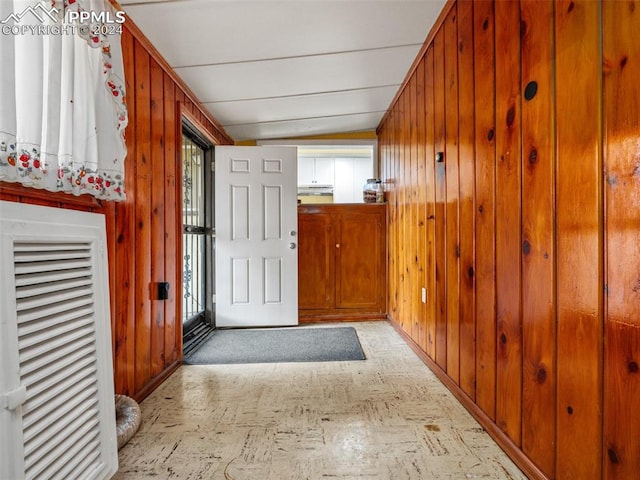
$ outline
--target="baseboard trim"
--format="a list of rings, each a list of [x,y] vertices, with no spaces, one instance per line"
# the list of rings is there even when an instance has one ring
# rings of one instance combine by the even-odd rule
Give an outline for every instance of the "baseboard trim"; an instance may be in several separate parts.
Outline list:
[[[141,402],[149,395],[162,383],[182,365],[182,359],[179,359],[170,364],[165,370],[155,377],[141,389],[134,394],[133,397],[139,404]]]
[[[303,314],[299,315],[299,324],[318,323],[345,322],[381,321],[387,320],[387,315],[383,313],[381,314]]]
[[[435,361],[431,359],[407,333],[402,328],[399,324],[390,318],[386,318],[389,323],[423,362],[438,378],[456,398],[483,427],[500,447],[523,472],[528,477],[532,480],[550,480],[522,451],[473,401],[447,374]]]

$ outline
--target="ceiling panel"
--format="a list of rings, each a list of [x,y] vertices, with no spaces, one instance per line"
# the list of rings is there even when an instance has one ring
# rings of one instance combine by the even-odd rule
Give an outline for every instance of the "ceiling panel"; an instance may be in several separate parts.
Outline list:
[[[126,6],[126,11],[161,52],[172,66],[202,65],[310,55],[329,52],[338,52],[423,43],[427,33],[423,25],[436,19],[441,2],[418,1],[252,1],[185,0]]]
[[[397,89],[397,85],[389,86],[336,92],[327,94],[313,94],[298,96],[287,96],[278,98],[212,103],[205,103],[205,107],[215,110],[217,119],[226,125],[287,120],[300,118],[319,117],[386,110]]]
[[[370,113],[328,117],[276,122],[267,122],[254,124],[230,126],[226,127],[227,132],[236,140],[286,138],[291,137],[326,134],[341,132],[362,131],[374,129],[380,121],[385,111]]]
[[[120,0],[123,8],[199,99],[235,140],[287,137],[325,133],[339,133],[375,128],[399,87],[446,0],[283,0]]]
[[[406,46],[382,49],[264,61],[197,67],[177,68],[176,72],[188,83],[203,103],[230,100],[241,100],[329,92],[381,86],[400,85],[420,46]]]

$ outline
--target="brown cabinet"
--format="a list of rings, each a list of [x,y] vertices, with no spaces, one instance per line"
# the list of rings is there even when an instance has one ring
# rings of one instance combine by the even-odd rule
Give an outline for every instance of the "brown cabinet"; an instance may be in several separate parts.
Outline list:
[[[386,205],[343,204],[300,206],[298,212],[299,246],[299,313],[301,322],[347,320],[354,320],[366,318],[384,318],[386,314],[385,291],[386,279],[385,250]]]

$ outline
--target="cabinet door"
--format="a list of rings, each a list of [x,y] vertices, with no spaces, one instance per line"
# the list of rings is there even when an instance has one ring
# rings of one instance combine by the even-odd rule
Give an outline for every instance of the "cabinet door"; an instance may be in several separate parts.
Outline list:
[[[367,308],[381,312],[384,307],[383,286],[385,282],[384,255],[385,238],[384,233],[384,210],[370,212],[346,213],[339,215],[336,236],[336,308],[348,309]]]
[[[315,179],[317,184],[324,185],[334,185],[334,158],[320,158],[315,158]]]
[[[314,183],[315,177],[315,159],[312,157],[298,157],[298,185],[310,185]]]
[[[298,242],[299,246],[298,259],[299,280],[298,293],[299,309],[330,309],[334,308],[335,292],[335,282],[334,278],[335,266],[334,250],[335,246],[334,230],[332,226],[331,214],[299,214],[298,220],[299,238]]]

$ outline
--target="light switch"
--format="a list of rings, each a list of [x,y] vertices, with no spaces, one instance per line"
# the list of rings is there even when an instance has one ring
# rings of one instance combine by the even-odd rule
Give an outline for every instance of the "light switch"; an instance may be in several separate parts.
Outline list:
[[[423,287],[421,290],[422,302],[426,304],[427,300],[427,292],[426,288]]]

